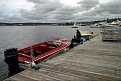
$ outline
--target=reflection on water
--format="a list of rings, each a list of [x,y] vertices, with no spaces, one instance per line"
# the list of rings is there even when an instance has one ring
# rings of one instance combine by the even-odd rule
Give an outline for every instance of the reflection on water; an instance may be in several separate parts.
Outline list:
[[[71,39],[75,33],[76,32],[76,28],[72,28],[69,26],[64,26],[66,27],[62,26],[0,26],[0,61],[1,63],[0,68],[1,66],[0,73],[1,73],[0,76],[0,81],[1,81],[8,75],[7,64],[3,62],[4,58],[4,54],[3,53],[5,49],[10,48],[14,48],[12,47],[20,49],[27,46],[41,42],[45,41],[54,37],[65,38]],[[83,26],[85,27],[78,27],[79,30],[82,31],[98,32],[100,30],[98,29],[90,29],[90,27],[89,27]]]

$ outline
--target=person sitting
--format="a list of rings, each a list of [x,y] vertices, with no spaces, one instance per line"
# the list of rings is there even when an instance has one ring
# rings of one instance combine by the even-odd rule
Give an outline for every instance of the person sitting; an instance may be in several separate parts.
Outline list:
[[[70,48],[76,47],[75,46],[74,42],[77,42],[77,38],[75,34],[71,41]]]
[[[81,37],[81,34],[79,30],[77,28],[76,33],[76,35],[77,39],[81,45],[82,43],[83,45],[84,40],[85,39]]]
[[[70,48],[72,48],[80,44],[80,40],[78,40],[76,36],[75,34],[71,41]]]
[[[81,38],[81,34],[79,30],[77,28],[76,32],[76,36],[75,34],[73,38],[72,37],[70,48],[74,48],[72,47],[76,46],[80,44],[84,44],[82,43],[86,40],[82,37]]]
[[[76,32],[76,36],[78,40],[79,39],[81,38],[81,34],[79,30],[77,28]]]
[[[73,36],[72,41],[76,43],[80,43],[80,39],[79,41],[76,35],[74,35],[74,38]]]

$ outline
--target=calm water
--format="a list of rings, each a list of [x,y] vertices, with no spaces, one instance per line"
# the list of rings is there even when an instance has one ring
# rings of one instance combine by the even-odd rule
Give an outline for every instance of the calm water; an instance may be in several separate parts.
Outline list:
[[[65,38],[71,39],[75,33],[76,32],[76,28],[72,28],[69,26],[0,26],[0,64],[1,62],[0,67],[0,81],[1,81],[7,77],[8,73],[8,69],[7,65],[4,61],[4,50],[8,48],[14,48],[12,47],[20,49],[27,46],[41,42],[45,41],[54,37]],[[90,29],[89,27],[85,26],[86,27],[81,27],[77,28],[81,31],[84,31],[97,32],[100,30],[98,29]]]

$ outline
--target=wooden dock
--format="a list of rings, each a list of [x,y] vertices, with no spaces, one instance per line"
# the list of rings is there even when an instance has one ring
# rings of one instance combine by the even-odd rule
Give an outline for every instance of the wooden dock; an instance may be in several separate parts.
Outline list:
[[[98,36],[86,42],[82,45],[80,45],[74,48],[63,54],[60,54],[60,55],[49,60],[40,64],[41,65],[42,65],[41,69],[36,71],[31,69],[28,69],[11,77],[6,79],[5,81],[121,81],[121,43],[119,42],[102,42],[102,40],[101,36]]]

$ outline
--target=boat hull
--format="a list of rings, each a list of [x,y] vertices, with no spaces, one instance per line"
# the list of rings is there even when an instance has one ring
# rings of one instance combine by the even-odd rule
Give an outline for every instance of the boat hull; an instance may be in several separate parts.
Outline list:
[[[34,54],[33,58],[34,56],[34,63],[37,64],[41,62],[47,58],[53,55],[57,54],[61,52],[63,52],[70,46],[71,42],[70,40],[64,39],[54,39],[52,40],[51,40],[41,43],[35,45],[29,46],[25,48],[18,50],[18,59],[20,67],[25,68],[29,67],[32,61],[32,59],[30,53],[30,48],[31,48],[35,51],[37,52],[33,52]]]
[[[85,40],[89,40],[94,37],[98,35],[95,33],[90,34],[92,33],[81,33],[81,38],[82,36]],[[76,34],[75,33],[75,35],[76,35]]]

